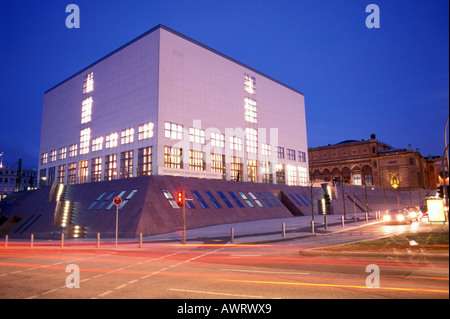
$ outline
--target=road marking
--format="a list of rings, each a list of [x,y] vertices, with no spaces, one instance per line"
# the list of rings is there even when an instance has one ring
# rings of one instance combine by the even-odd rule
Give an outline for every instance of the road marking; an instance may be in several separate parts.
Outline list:
[[[239,257],[259,257],[263,255],[247,254],[230,254],[230,256]]]
[[[301,272],[289,272],[271,271],[263,271],[255,270],[237,269],[221,269],[219,270],[224,271],[241,272],[256,273],[275,274],[279,274],[298,275],[308,275],[311,273]]]
[[[183,289],[169,288],[169,290],[174,291],[185,292],[196,293],[205,294],[218,295],[234,297],[254,298],[266,299],[265,297],[261,296],[248,295],[236,294],[227,293],[213,292],[207,291],[189,290]]]

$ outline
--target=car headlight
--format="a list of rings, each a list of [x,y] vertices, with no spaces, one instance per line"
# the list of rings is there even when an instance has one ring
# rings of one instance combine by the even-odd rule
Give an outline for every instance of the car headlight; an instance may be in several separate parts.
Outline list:
[[[402,221],[406,218],[402,215],[397,215],[397,219],[398,221]]]
[[[391,219],[391,217],[389,215],[385,215],[384,217],[384,221],[390,221]]]

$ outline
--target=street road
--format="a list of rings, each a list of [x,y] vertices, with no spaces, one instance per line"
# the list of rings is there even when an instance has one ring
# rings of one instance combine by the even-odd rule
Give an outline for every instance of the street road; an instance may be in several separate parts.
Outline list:
[[[60,248],[16,247],[0,248],[0,298],[37,299],[80,298],[86,299],[133,298],[196,299],[260,299],[267,303],[269,299],[326,298],[344,298],[348,299],[369,298],[449,298],[449,277],[448,260],[434,259],[427,256],[392,257],[380,256],[367,257],[347,256],[310,256],[298,254],[300,249],[366,239],[421,228],[421,223],[405,226],[388,226],[377,224],[346,232],[302,239],[255,245],[233,245],[213,242],[200,244],[150,243],[141,248],[98,249],[81,247]],[[373,272],[365,270],[368,265],[375,265],[380,270],[379,287],[366,287],[366,280]]]

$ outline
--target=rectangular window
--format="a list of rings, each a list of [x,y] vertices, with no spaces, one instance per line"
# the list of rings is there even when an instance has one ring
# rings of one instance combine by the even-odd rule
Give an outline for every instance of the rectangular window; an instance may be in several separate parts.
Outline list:
[[[190,142],[195,143],[201,144],[205,144],[205,130],[204,130],[197,128],[189,128],[189,138]]]
[[[279,145],[277,148],[277,152],[278,158],[283,159],[285,158],[284,153],[284,147],[279,147]]]
[[[211,146],[216,147],[225,147],[225,137],[223,134],[214,132],[211,132],[210,141],[211,139]]]
[[[65,182],[65,172],[66,166],[64,165],[60,165],[59,167],[58,165],[57,176],[57,184],[64,184]]]
[[[236,195],[232,192],[228,192],[229,194],[239,207],[244,208],[244,206],[239,200]]]
[[[92,140],[92,152],[93,152],[97,151],[102,150],[103,146],[103,142],[104,138],[103,137],[99,137]]]
[[[229,208],[233,208],[233,205],[231,203],[226,197],[223,193],[224,192],[219,191],[217,192],[221,198],[226,204]]]
[[[308,172],[306,168],[304,167],[298,167],[299,175],[299,185],[302,186],[308,186]]]
[[[153,136],[153,130],[154,126],[153,122],[149,122],[147,123],[146,123],[139,125],[138,130],[138,140],[142,140],[152,138]]]
[[[48,153],[42,153],[41,156],[40,163],[43,164],[47,164],[48,160]]]
[[[206,169],[205,157],[205,153],[200,151],[198,151],[190,150],[190,159],[189,168],[190,170],[205,171]]]
[[[258,161],[256,160],[247,159],[247,181],[256,183],[258,179],[258,173],[257,171]]]
[[[209,207],[203,199],[201,195],[197,192],[199,191],[194,191],[191,193],[193,193],[196,198],[197,198],[200,203],[200,205],[204,208],[209,208]]]
[[[133,143],[134,141],[134,128],[132,127],[121,131],[121,144],[126,144]]]
[[[222,208],[222,206],[220,204],[215,198],[211,192],[207,191],[205,191],[206,194],[211,201],[212,201],[216,208]]]
[[[105,147],[106,149],[111,148],[117,147],[118,143],[118,135],[117,131],[106,136],[106,143]]]
[[[306,152],[300,151],[298,151],[298,160],[301,162],[306,162]]]
[[[178,124],[167,122],[165,122],[165,128],[164,126],[165,132],[165,137],[170,139],[177,140],[182,140],[183,138],[183,126]]]
[[[222,175],[222,179],[225,180],[226,178],[226,170],[225,155],[217,154],[211,154],[211,171],[214,172],[220,173]]]
[[[59,160],[63,160],[66,159],[67,155],[67,147],[63,147],[59,149],[58,154],[58,158]]]
[[[69,157],[74,157],[78,155],[78,144],[74,144],[69,146]]]
[[[117,177],[117,155],[115,154],[110,154],[105,157],[105,169],[104,180],[107,181],[115,180]]]
[[[233,156],[231,157],[230,168],[230,177],[231,181],[243,181],[243,159],[239,157],[235,157]]]
[[[288,160],[296,160],[296,151],[292,149],[287,149],[287,152]]]
[[[82,102],[82,103],[81,124],[88,123],[91,121],[92,109],[93,100],[92,97],[90,97],[85,99]]]
[[[238,137],[234,136],[230,136],[230,149],[232,150],[241,151],[242,149],[242,139]]]
[[[247,203],[249,207],[254,208],[254,207],[253,203],[249,200],[243,192],[238,192],[238,193],[242,198]]]
[[[256,78],[246,73],[244,75],[244,83],[245,91],[249,93],[250,94],[256,94]]]
[[[285,173],[284,164],[277,164],[276,167],[276,183],[279,184],[285,184],[286,182],[285,177]]]
[[[256,124],[257,122],[257,111],[256,100],[252,99],[246,97],[244,100],[245,112],[245,121]]]
[[[164,151],[164,166],[170,168],[177,168],[182,169],[183,167],[183,162],[182,149],[180,148],[165,146]]]
[[[262,162],[262,182],[271,184],[273,183],[272,164],[271,162]]]
[[[257,154],[258,150],[258,139],[257,130],[252,128],[246,128],[246,136],[247,152]]]
[[[168,200],[173,209],[178,209],[180,208],[169,191],[167,190],[162,190],[162,191],[164,195]]]
[[[83,90],[83,92],[84,94],[92,92],[94,88],[93,72],[90,73],[84,77]]]
[[[68,164],[68,174],[67,183],[68,185],[72,185],[76,184],[76,174],[77,164],[75,163],[72,163]]]
[[[292,186],[297,185],[297,171],[296,167],[291,165],[287,165],[287,185],[288,185]]]
[[[49,162],[53,162],[56,161],[57,157],[57,152],[58,151],[54,150],[50,152],[49,161]]]
[[[102,158],[100,157],[96,157],[98,158],[93,158],[91,162],[91,182],[97,182],[101,181],[102,167]]]
[[[129,178],[133,177],[133,151],[131,150],[129,151],[121,152],[120,163],[120,178]]]
[[[79,162],[79,177],[78,179],[80,184],[89,182],[88,181],[89,173],[88,160],[84,160]]]
[[[261,155],[266,156],[271,156],[271,145],[267,144],[263,144],[265,143],[261,144]]]
[[[264,207],[263,205],[257,198],[253,193],[250,192],[248,193],[250,196],[256,203],[259,207]]]
[[[91,130],[90,128],[86,128],[86,129],[81,130],[80,135],[80,155],[87,154],[89,153],[89,149],[91,136]]]
[[[146,147],[138,149],[138,168],[137,175],[140,176],[145,176],[152,175],[152,146],[148,147]]]

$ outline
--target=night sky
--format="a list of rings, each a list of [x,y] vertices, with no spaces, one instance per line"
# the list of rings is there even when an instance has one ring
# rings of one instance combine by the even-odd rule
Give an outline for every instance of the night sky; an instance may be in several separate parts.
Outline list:
[[[370,133],[375,133],[378,140],[397,148],[408,148],[408,143],[425,155],[442,155],[444,151],[444,130],[449,108],[449,0],[298,0],[294,1],[234,0],[155,0],[104,1],[82,0],[4,1],[0,4],[0,58],[1,64],[0,87],[0,153],[4,152],[2,164],[17,167],[18,158],[22,158],[24,168],[37,168],[38,163],[43,95],[45,91],[153,27],[162,24],[217,50],[304,93],[309,147],[322,146],[348,140],[370,139]],[[80,29],[66,28],[66,6],[73,3],[80,7]],[[376,3],[380,10],[380,28],[366,28],[366,5]]]

